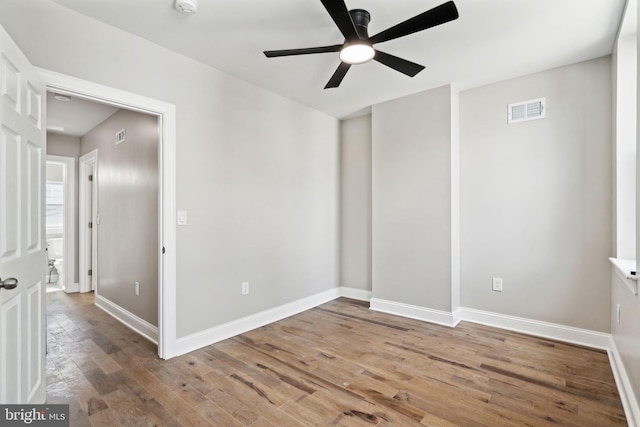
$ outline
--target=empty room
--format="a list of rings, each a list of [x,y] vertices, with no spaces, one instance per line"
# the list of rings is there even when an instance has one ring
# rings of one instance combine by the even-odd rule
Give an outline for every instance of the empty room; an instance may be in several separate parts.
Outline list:
[[[94,0],[1,0],[0,13],[0,424],[95,426],[134,425],[183,426],[640,426],[640,299],[636,272],[640,195],[637,176],[638,48],[636,0],[399,0],[275,0]]]

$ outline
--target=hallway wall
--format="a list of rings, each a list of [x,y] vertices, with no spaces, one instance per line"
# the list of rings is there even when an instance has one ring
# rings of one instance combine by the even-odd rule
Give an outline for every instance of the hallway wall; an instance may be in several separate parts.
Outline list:
[[[98,149],[98,172],[97,176],[99,225],[98,230],[98,294],[155,326],[158,326],[158,259],[159,255],[158,224],[159,177],[158,164],[158,126],[156,117],[126,110],[120,110],[81,138],[81,154],[85,155],[94,149]],[[126,141],[115,145],[115,134],[122,129],[126,129]],[[140,282],[140,293],[136,296],[134,282]]]

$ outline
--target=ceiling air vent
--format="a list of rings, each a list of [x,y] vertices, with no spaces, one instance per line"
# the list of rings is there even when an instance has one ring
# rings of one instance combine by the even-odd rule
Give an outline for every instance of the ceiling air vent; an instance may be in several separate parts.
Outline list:
[[[544,118],[546,113],[545,102],[545,97],[532,100],[509,104],[508,107],[508,124]]]

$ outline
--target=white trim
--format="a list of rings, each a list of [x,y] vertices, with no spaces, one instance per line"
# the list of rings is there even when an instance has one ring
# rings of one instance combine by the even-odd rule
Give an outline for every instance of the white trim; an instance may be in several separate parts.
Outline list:
[[[174,105],[168,105],[159,119],[161,141],[160,160],[162,167],[162,181],[159,201],[161,205],[159,223],[162,250],[159,274],[161,286],[159,288],[159,316],[158,321],[160,332],[158,350],[161,358],[168,359],[178,355],[177,334],[177,309],[176,305],[177,295],[177,239],[176,235],[177,213],[177,203],[176,180],[177,175],[176,162],[176,109]]]
[[[460,314],[461,320],[467,321],[522,333],[584,346],[606,350],[609,350],[609,344],[610,334],[546,322],[467,308],[460,308]]]
[[[431,309],[413,305],[375,298],[371,298],[371,302],[370,309],[377,311],[400,316],[428,322],[450,327],[455,327],[458,322],[454,313],[439,310]]]
[[[354,288],[341,286],[339,289],[341,298],[342,297],[363,301],[370,301],[372,296],[372,292],[371,291]]]
[[[97,278],[98,274],[97,263],[97,253],[98,243],[97,222],[96,218],[98,207],[98,192],[97,188],[98,174],[98,150],[95,149],[79,158],[79,220],[78,224],[79,232],[79,292],[90,292],[92,289],[98,292],[97,285]],[[89,231],[87,225],[90,222],[94,222],[94,227]],[[93,181],[89,184],[88,175],[93,175]],[[92,269],[92,275],[90,278],[87,271]]]
[[[618,276],[621,280],[634,295],[638,296],[638,275],[633,275],[630,273],[636,271],[636,260],[629,260],[613,258],[609,258],[609,260],[614,267],[614,270]]]
[[[37,68],[48,88],[56,92],[96,100],[127,109],[155,115],[159,117],[160,135],[160,168],[161,182],[159,222],[160,234],[158,259],[159,257],[158,328],[158,353],[161,358],[167,359],[178,355],[176,332],[176,320],[177,316],[176,303],[177,260],[176,251],[177,244],[176,231],[176,107],[172,104],[132,93],[43,69]],[[166,252],[161,254],[164,247]]]
[[[177,339],[177,355],[181,355],[229,338],[297,314],[333,300],[341,296],[340,288],[332,288],[332,289],[295,301],[235,320],[198,332]]]
[[[627,420],[629,426],[640,426],[640,409],[639,405],[622,360],[613,337],[611,335],[610,340],[608,353],[611,366],[618,390]]]
[[[116,304],[100,295],[95,294],[95,305],[100,308],[120,322],[134,331],[156,344],[157,344],[158,334],[158,328],[141,318]]]
[[[461,249],[460,228],[461,221],[460,218],[460,161],[460,111],[459,90],[454,85],[450,85],[450,135],[451,145],[450,149],[451,199],[450,201],[451,205],[451,248],[451,305],[454,316],[454,324],[457,324],[455,316],[460,306],[461,296],[461,268],[460,253]]]
[[[47,155],[45,161],[62,164],[65,170],[64,179],[64,228],[63,232],[64,242],[64,256],[63,284],[65,292],[72,292],[75,276],[76,267],[75,262],[77,250],[75,236],[77,227],[75,222],[76,218],[76,159],[71,157],[52,155]]]

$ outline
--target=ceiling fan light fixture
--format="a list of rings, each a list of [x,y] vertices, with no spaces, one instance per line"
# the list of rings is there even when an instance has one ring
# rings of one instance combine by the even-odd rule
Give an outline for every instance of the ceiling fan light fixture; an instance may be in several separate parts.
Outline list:
[[[375,51],[371,44],[364,42],[358,42],[354,43],[348,43],[344,45],[340,52],[340,60],[348,64],[362,64],[368,62],[373,59],[375,55]]]

